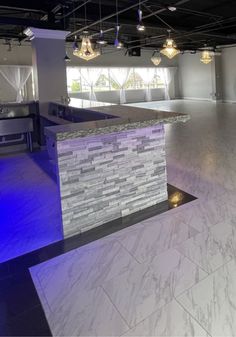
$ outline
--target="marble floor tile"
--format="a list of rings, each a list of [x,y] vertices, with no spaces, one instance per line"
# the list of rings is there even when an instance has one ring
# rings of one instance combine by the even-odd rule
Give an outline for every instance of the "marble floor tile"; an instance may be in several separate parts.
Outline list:
[[[200,199],[193,203],[185,205],[187,207],[180,208],[178,211],[182,218],[184,222],[193,228],[200,232],[201,232],[211,227],[220,222],[224,221],[228,221],[236,224],[236,209],[231,204],[216,198],[216,199],[212,198],[211,200],[204,200]]]
[[[234,259],[220,268],[196,285],[177,298],[177,300],[205,329],[212,337],[222,336],[226,337],[227,336],[231,337],[236,335],[236,286],[235,288],[236,280],[236,263]]]
[[[232,226],[226,222],[221,222],[216,225],[190,239],[179,245],[176,249],[202,268],[204,270],[209,273],[210,273],[229,261],[236,256],[236,227]]]
[[[186,311],[174,300],[168,304],[161,309],[155,312],[147,318],[123,335],[124,336],[149,337],[147,336],[164,337],[178,337],[200,337],[204,336],[206,337],[210,337],[204,329],[192,318],[190,314]]]
[[[30,270],[33,279],[37,278],[40,283],[42,288],[51,305],[52,310],[56,310],[57,299],[66,295],[68,289],[73,288],[88,290],[95,288],[103,284],[110,279],[115,277],[127,271],[137,265],[139,263],[116,241],[107,241],[99,240],[86,245],[65,254],[33,267]]]
[[[142,222],[142,228],[139,228],[123,235],[119,235],[118,239],[121,244],[141,263],[148,261],[159,254],[169,249],[174,247],[180,243],[199,233],[198,231],[185,223],[182,218],[181,214],[176,214],[171,211],[161,216],[157,216]]]
[[[207,276],[207,274],[175,250],[170,250],[155,258],[149,265],[143,264],[134,267],[107,282],[104,283],[103,288],[109,297],[126,321],[130,327],[133,327],[152,313],[163,306],[174,298],[174,297],[190,287],[203,278]]]
[[[87,292],[76,288],[67,289],[67,293],[65,297],[58,297],[55,307],[52,309],[50,305],[50,300],[46,296],[47,301],[45,304],[42,300],[43,307],[48,306],[48,312],[50,312],[49,316],[47,317],[53,336],[119,336],[125,333],[129,329],[125,321],[113,305],[103,290],[100,287]]]

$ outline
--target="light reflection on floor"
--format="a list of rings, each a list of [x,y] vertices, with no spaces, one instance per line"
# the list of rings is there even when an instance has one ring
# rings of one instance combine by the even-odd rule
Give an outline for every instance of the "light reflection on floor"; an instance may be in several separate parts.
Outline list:
[[[36,152],[32,154],[25,153],[9,156],[0,157],[0,263],[62,239],[61,226],[60,211],[57,186],[52,174],[50,164],[48,160],[46,152]]]

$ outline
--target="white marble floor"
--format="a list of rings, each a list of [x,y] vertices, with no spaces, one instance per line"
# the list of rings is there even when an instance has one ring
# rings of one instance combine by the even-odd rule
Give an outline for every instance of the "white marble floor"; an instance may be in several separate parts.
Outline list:
[[[236,105],[188,101],[178,101],[145,103],[139,105],[152,108],[191,113],[192,119],[186,125],[178,124],[166,127],[168,176],[168,182],[198,197],[195,201],[140,223],[32,268],[31,273],[51,329],[54,336],[213,336],[236,336],[236,167]]]

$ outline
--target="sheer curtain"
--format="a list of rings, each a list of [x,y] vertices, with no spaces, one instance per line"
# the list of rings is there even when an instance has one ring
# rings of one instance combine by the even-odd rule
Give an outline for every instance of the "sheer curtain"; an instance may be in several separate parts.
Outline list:
[[[165,99],[168,100],[170,99],[170,83],[174,80],[174,76],[176,71],[176,68],[174,67],[172,68],[163,68],[157,69],[158,74],[163,81],[164,83],[165,95]]]
[[[94,88],[101,74],[102,70],[101,68],[81,68],[81,75],[86,83],[88,84],[90,88],[90,92],[89,99],[93,101],[97,101],[96,92],[95,94]]]
[[[135,70],[141,77],[144,82],[146,88],[145,99],[147,101],[151,101],[152,99],[151,88],[150,86],[155,74],[155,69],[151,68],[136,68]]]
[[[23,100],[22,94],[22,90],[32,72],[32,67],[28,66],[0,66],[0,72],[2,75],[15,90],[16,92],[16,102],[22,102]]]
[[[111,68],[110,73],[112,78],[119,87],[120,89],[120,104],[122,104],[126,103],[125,85],[127,81],[129,76],[130,70],[129,68]]]

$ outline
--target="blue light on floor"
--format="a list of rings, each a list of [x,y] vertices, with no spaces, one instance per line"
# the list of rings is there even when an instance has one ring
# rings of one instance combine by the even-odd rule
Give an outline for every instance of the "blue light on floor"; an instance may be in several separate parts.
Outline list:
[[[22,154],[0,158],[0,263],[40,248],[62,239],[62,231],[60,211],[59,196],[56,182],[53,178],[52,170],[46,152],[37,152],[31,155],[29,154]]]

